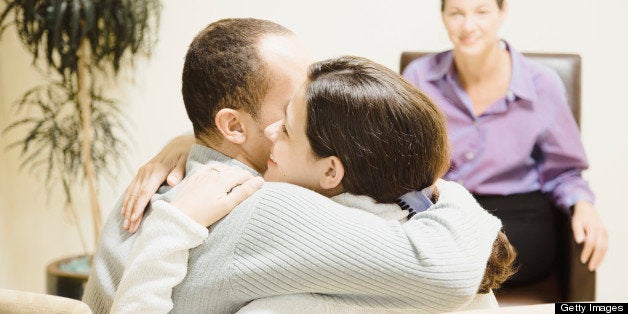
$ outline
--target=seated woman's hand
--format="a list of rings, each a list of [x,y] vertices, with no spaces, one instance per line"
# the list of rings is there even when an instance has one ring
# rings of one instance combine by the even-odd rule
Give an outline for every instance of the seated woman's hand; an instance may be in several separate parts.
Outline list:
[[[171,204],[179,209],[198,223],[207,227],[225,216],[240,203],[251,195],[261,187],[264,181],[263,178],[254,176],[249,172],[242,169],[219,164],[211,164],[203,166],[187,178],[180,190],[178,191]]]
[[[588,267],[590,271],[595,271],[603,261],[608,248],[608,233],[602,220],[598,212],[591,203],[584,201],[580,201],[575,204],[572,219],[572,229],[576,243],[584,243],[580,259],[582,263],[588,263]]]
[[[179,136],[170,142],[153,158],[147,163],[141,167],[129,186],[127,187],[122,205],[121,215],[125,217],[123,228],[128,230],[132,233],[136,232],[142,219],[143,213],[151,198],[165,180],[171,186],[178,184],[185,175],[185,167],[188,155],[196,139],[192,136]]]

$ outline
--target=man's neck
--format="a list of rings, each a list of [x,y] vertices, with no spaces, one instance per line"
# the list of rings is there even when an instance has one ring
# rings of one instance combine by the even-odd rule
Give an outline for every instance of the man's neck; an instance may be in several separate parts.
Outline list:
[[[196,143],[204,146],[209,147],[229,157],[234,159],[255,170],[259,172],[251,162],[246,158],[245,159],[241,148],[237,145],[225,140],[219,140],[214,137],[208,136],[196,136]]]

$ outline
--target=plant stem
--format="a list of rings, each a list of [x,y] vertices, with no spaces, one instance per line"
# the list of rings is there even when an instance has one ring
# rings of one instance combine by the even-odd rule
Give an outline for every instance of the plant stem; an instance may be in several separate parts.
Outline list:
[[[81,43],[77,54],[78,58],[77,71],[77,95],[79,106],[81,110],[82,128],[82,146],[81,144],[83,166],[89,190],[90,202],[92,213],[95,246],[97,243],[102,222],[96,186],[96,178],[92,156],[92,117],[91,108],[92,104],[90,96],[90,87],[89,68],[86,62],[90,59],[90,48],[88,39],[83,39]]]
[[[83,250],[84,255],[88,255],[89,254],[86,243],[85,238],[85,237],[81,228],[81,224],[79,223],[79,219],[78,214],[76,208],[73,203],[70,202],[65,205],[69,208],[66,209],[69,210],[72,215],[73,221],[77,229],[78,234]]]

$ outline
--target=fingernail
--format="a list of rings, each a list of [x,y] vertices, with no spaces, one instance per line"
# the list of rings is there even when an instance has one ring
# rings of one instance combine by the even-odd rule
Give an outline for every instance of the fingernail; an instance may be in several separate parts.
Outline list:
[[[126,230],[128,229],[129,225],[129,220],[127,219],[125,219],[123,224],[123,228]]]

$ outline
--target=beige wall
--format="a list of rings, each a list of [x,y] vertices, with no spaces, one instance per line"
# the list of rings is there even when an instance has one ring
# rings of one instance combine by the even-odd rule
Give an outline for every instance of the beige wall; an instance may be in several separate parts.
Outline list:
[[[250,16],[274,20],[294,30],[310,48],[317,59],[345,54],[355,54],[368,57],[397,70],[399,54],[404,50],[437,50],[450,47],[438,13],[439,1],[322,0],[309,2],[272,0],[265,1],[225,0],[203,1],[182,1],[164,0],[160,41],[151,60],[139,63],[135,85],[128,84],[118,92],[126,100],[125,111],[132,117],[135,143],[129,162],[134,170],[172,136],[190,129],[180,97],[180,73],[185,51],[194,34],[211,21],[230,16]],[[628,264],[628,252],[623,241],[628,240],[628,230],[622,226],[628,219],[628,194],[621,179],[628,176],[628,127],[625,121],[628,109],[624,95],[626,80],[618,73],[628,70],[628,40],[624,33],[628,26],[628,21],[622,14],[628,10],[628,2],[621,0],[511,0],[510,14],[502,33],[518,50],[574,52],[583,56],[583,112],[582,123],[583,139],[592,167],[585,175],[598,195],[598,206],[611,234],[611,245],[607,259],[598,274],[598,300],[628,300],[628,274],[622,266]],[[44,291],[44,264],[58,256],[80,253],[81,247],[58,204],[45,202],[45,190],[37,179],[17,173],[18,158],[15,152],[0,151],[0,245],[0,286],[35,291]],[[9,29],[0,41],[0,128],[11,120],[10,104],[39,79],[30,67],[30,60]],[[103,211],[107,214],[131,177],[131,173],[121,171],[114,187],[101,190]],[[14,139],[0,138],[1,146]],[[86,219],[84,230],[89,227]]]

